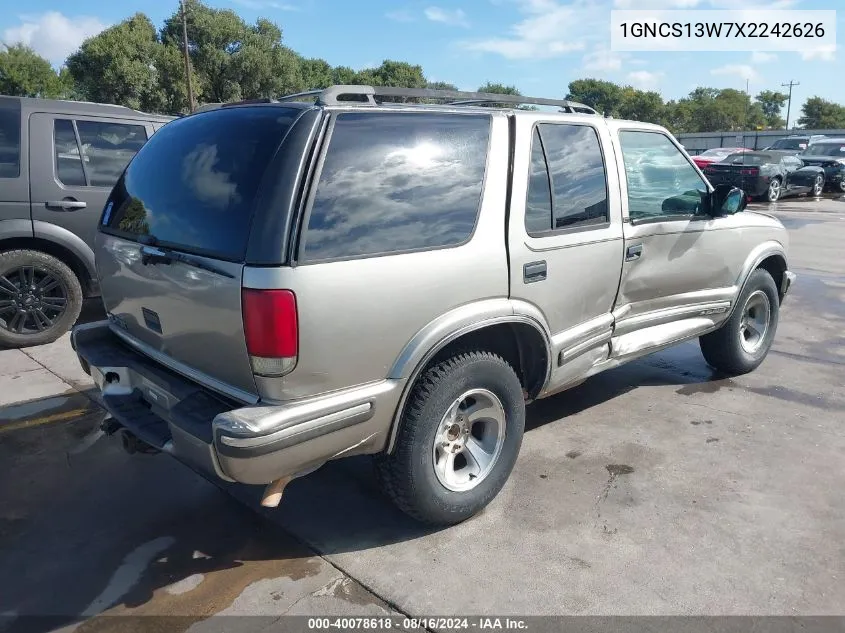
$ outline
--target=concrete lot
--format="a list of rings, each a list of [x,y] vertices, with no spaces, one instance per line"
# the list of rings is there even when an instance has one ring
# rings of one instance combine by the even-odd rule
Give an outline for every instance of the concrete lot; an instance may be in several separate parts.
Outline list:
[[[103,414],[89,393],[90,379],[80,370],[66,340],[42,348],[0,351],[0,593],[0,615],[58,615],[57,624],[95,613],[183,614],[185,627],[214,613],[280,614],[284,613],[529,614],[842,614],[845,603],[845,378],[845,200],[788,200],[764,209],[777,214],[791,232],[791,264],[800,279],[783,308],[774,351],[755,373],[736,379],[720,379],[706,366],[695,344],[686,344],[598,376],[578,388],[530,407],[527,433],[516,469],[502,493],[483,514],[457,527],[436,531],[422,529],[399,513],[378,493],[367,458],[336,462],[291,485],[279,510],[257,514],[254,490],[221,491],[165,456],[130,456],[96,431]],[[97,318],[100,310],[92,304],[84,318]]]

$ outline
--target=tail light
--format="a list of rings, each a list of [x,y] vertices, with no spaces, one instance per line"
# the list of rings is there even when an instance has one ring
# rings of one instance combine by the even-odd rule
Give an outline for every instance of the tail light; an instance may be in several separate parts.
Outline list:
[[[757,168],[751,168],[747,169],[741,169],[740,172],[741,175],[755,176],[759,175],[759,169]]]
[[[263,376],[274,377],[285,375],[294,369],[298,355],[298,326],[296,298],[292,291],[272,289],[268,290],[243,288],[242,293],[243,318],[245,338],[253,373]]]

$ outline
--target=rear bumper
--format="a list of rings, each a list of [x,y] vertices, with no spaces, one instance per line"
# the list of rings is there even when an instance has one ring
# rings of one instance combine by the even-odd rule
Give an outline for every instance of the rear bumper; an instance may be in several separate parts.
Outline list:
[[[378,452],[384,448],[394,413],[402,391],[403,382],[385,380],[318,397],[277,404],[244,405],[227,398],[165,367],[123,343],[110,329],[107,320],[75,327],[71,335],[71,343],[84,370],[90,374],[101,391],[105,408],[118,423],[152,446],[171,455],[207,477],[250,484],[264,484],[285,476],[292,476],[309,471],[336,457]]]

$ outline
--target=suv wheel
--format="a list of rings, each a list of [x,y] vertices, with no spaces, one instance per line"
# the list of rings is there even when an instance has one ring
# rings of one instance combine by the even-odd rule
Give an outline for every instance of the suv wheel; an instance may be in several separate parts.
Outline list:
[[[413,387],[402,419],[394,452],[376,457],[377,472],[383,488],[397,506],[415,519],[428,523],[441,525],[458,523],[476,514],[496,496],[509,476],[518,455],[524,431],[525,411],[522,386],[512,367],[499,356],[485,351],[460,353],[428,369]]]
[[[766,270],[757,269],[751,275],[731,317],[720,329],[699,338],[700,346],[705,359],[714,368],[730,375],[739,375],[752,371],[763,361],[771,346],[777,328],[779,316],[779,299],[776,286],[772,277]]]
[[[70,268],[60,260],[43,252],[31,250],[12,250],[0,254],[0,345],[11,347],[20,347],[50,343],[69,330],[78,317],[82,306],[83,296],[79,280]]]

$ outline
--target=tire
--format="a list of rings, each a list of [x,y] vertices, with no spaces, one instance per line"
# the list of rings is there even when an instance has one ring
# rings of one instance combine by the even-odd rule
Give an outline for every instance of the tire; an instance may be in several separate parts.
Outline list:
[[[770,183],[766,193],[762,195],[762,200],[772,203],[777,202],[780,198],[782,194],[781,178],[775,177],[770,180]]]
[[[765,269],[756,269],[749,278],[730,318],[717,330],[699,338],[700,348],[707,363],[719,371],[732,376],[748,373],[758,367],[767,355],[775,335],[779,318],[779,299],[777,287],[771,275]],[[764,331],[760,332],[762,319],[766,323]],[[762,317],[767,307],[767,318]],[[752,331],[760,337],[755,339]]]
[[[70,329],[79,316],[83,301],[83,294],[79,279],[67,265],[58,259],[41,251],[31,250],[12,250],[0,253],[0,346],[11,347],[22,347],[46,344],[56,340]]]
[[[393,453],[375,456],[376,472],[382,487],[390,499],[403,511],[418,521],[434,525],[450,525],[466,520],[482,510],[499,492],[512,471],[522,442],[525,420],[525,407],[522,386],[513,368],[499,356],[486,351],[470,351],[457,354],[426,370],[413,387],[400,423],[399,433]],[[460,425],[463,418],[472,419],[474,411],[480,408],[491,413],[489,419],[477,413],[474,422],[464,422],[473,428],[465,437],[466,429],[452,433],[446,430]],[[455,447],[443,447],[454,437],[465,445],[452,456],[452,477],[448,475],[449,456]],[[491,440],[495,417],[504,415],[502,423],[495,426],[505,432],[502,440]],[[486,460],[471,459],[482,444],[486,447],[482,454],[490,459],[486,471],[478,466]],[[454,423],[447,417],[465,394],[472,394],[463,401],[470,406],[465,409],[458,408]]]
[[[820,197],[823,192],[825,183],[825,179],[822,174],[818,174],[814,182],[814,185],[811,192],[813,197]]]

